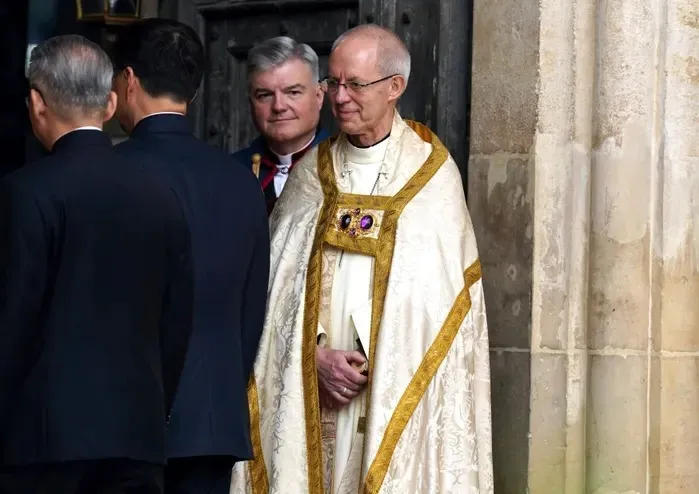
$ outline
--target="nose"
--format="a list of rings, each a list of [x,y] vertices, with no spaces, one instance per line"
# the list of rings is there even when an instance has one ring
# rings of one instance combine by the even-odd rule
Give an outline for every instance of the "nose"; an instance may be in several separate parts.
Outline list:
[[[341,84],[333,95],[333,97],[336,103],[340,104],[349,102],[351,99],[346,88]]]
[[[274,97],[272,106],[272,110],[278,113],[283,112],[287,107],[286,97],[281,93],[276,93]]]

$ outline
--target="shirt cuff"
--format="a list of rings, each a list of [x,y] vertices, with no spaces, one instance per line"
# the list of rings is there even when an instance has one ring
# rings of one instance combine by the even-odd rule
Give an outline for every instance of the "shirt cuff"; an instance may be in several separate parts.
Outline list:
[[[317,345],[323,347],[325,347],[327,342],[327,334],[325,330],[320,323],[319,325],[318,323],[317,338]]]

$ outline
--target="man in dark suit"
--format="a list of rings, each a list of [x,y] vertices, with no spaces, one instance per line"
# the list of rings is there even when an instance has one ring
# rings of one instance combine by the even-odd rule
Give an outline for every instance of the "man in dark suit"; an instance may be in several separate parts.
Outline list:
[[[116,95],[111,91],[113,68],[107,55],[95,44],[79,36],[60,36],[40,44],[30,55],[28,107],[34,133],[51,154],[6,176],[0,183],[0,491],[4,494],[42,494],[161,493],[163,488],[166,422],[183,365],[191,328],[193,277],[189,232],[184,212],[172,190],[147,179],[142,170],[119,157],[100,128],[116,108]]]
[[[157,178],[173,187],[184,204],[191,232],[195,272],[194,328],[180,386],[176,398],[168,435],[168,466],[166,470],[167,493],[228,493],[233,462],[251,459],[252,453],[249,426],[247,387],[263,326],[269,273],[269,232],[264,198],[253,174],[222,151],[211,147],[193,136],[185,114],[202,80],[205,63],[204,49],[195,32],[184,24],[162,19],[147,19],[124,28],[114,45],[114,62],[118,72],[114,84],[119,100],[116,116],[131,138],[116,148],[130,159],[140,162]]]

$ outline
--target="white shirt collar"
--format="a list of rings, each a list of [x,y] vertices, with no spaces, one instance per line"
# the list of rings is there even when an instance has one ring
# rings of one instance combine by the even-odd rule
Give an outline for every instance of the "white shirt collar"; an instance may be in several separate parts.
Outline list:
[[[316,135],[314,134],[308,142],[303,146],[299,149],[291,153],[284,155],[280,155],[270,148],[271,151],[276,155],[279,160],[279,164],[277,166],[281,168],[291,166],[292,160],[293,155],[307,148],[315,139]]]
[[[177,115],[184,116],[184,114],[179,112],[174,112],[166,111],[164,112],[158,112],[152,113],[143,117],[143,119],[148,118],[152,116],[161,115]]]
[[[57,141],[63,137],[73,132],[85,130],[94,130],[102,132],[102,129],[98,127],[94,126],[83,126],[72,129],[58,137]]]

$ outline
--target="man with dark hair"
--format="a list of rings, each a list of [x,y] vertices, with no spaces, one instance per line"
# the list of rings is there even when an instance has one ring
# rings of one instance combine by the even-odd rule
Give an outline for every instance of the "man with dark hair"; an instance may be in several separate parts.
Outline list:
[[[140,162],[161,181],[169,184],[182,200],[191,230],[195,277],[194,328],[181,383],[176,398],[168,433],[169,464],[166,473],[167,493],[228,493],[233,463],[252,458],[248,410],[247,387],[264,321],[269,269],[269,236],[265,202],[258,183],[251,171],[220,150],[211,147],[192,136],[185,114],[203,77],[205,60],[203,47],[195,32],[188,26],[165,19],[148,19],[126,27],[116,42],[114,60],[118,71],[113,85],[119,97],[117,117],[131,137],[116,148],[126,156]]]
[[[137,124],[142,120],[157,113],[166,113],[184,115],[188,105],[194,99],[202,79],[206,63],[205,53],[198,37],[192,28],[180,23],[164,19],[146,19],[123,29],[113,48],[113,57],[116,71],[114,87],[120,97],[115,115],[127,132],[132,132]]]
[[[61,36],[44,41],[33,50],[28,70],[29,88],[27,103],[34,134],[51,154],[0,179],[0,494],[50,494],[163,493],[166,420],[183,366],[192,325],[193,285],[189,231],[182,207],[172,191],[117,155],[101,127],[114,113],[117,97],[112,91],[113,66],[109,58],[97,45],[79,36]]]

